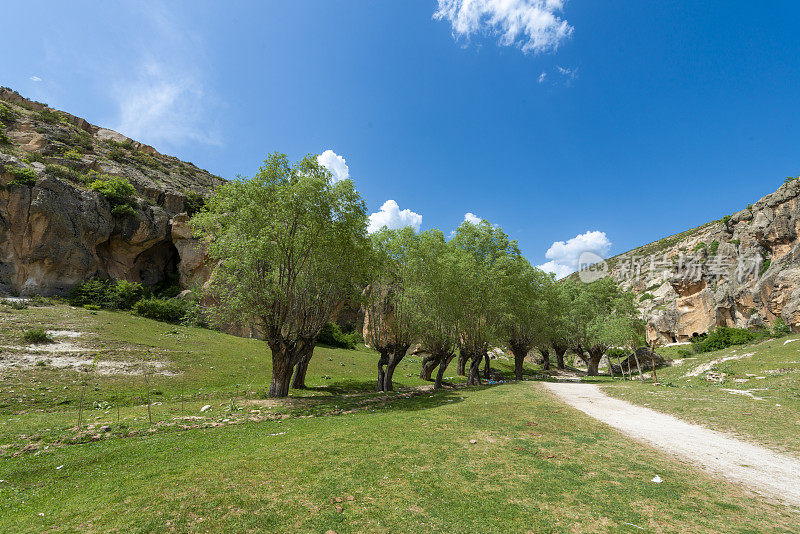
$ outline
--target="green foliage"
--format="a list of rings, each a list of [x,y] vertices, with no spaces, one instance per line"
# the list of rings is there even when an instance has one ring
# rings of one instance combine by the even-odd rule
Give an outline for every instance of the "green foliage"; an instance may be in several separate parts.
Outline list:
[[[749,343],[758,339],[763,338],[766,332],[761,332],[757,333],[746,329],[727,327],[719,327],[714,329],[705,336],[692,337],[692,347],[696,353],[701,353],[721,350],[731,346]]]
[[[139,167],[160,168],[161,166],[157,159],[151,155],[145,153],[140,151],[131,152],[130,159]]]
[[[1,125],[0,127],[0,144],[5,144],[7,145],[12,143],[5,132],[5,130]]]
[[[777,317],[772,323],[771,332],[774,337],[782,337],[791,334],[791,329],[781,317]]]
[[[135,189],[127,179],[121,177],[101,176],[94,180],[90,185],[91,188],[97,191],[105,197],[111,205],[112,209],[112,215],[120,217],[134,213],[135,204],[132,197],[135,195]]]
[[[356,349],[359,338],[358,334],[354,332],[347,334],[343,332],[338,324],[330,322],[324,326],[317,339],[318,343],[332,347],[341,348],[351,350]]]
[[[62,155],[64,158],[69,159],[76,161],[81,161],[83,155],[81,151],[74,147],[65,151]]]
[[[722,219],[723,224],[726,226],[728,226],[732,218],[732,216],[730,215],[725,215]]]
[[[699,241],[695,246],[693,250],[695,252],[701,251],[707,249],[707,245],[704,241]]]
[[[133,144],[132,140],[128,139],[121,142],[118,142],[112,139],[105,140],[106,145],[112,148],[119,148],[127,150],[133,150]]]
[[[32,329],[24,330],[22,336],[24,341],[28,343],[36,344],[51,343],[55,340],[44,329],[38,328],[34,328]]]
[[[38,177],[35,171],[31,168],[13,167],[4,167],[2,171],[13,176],[12,180],[7,184],[10,186],[26,186],[30,187],[35,185]]]
[[[45,168],[46,172],[61,179],[65,179],[78,184],[86,184],[87,180],[87,176],[79,171],[63,165],[51,163],[46,163]]]
[[[752,213],[753,211],[753,206],[752,204],[748,204],[746,208],[747,209]]]
[[[112,208],[111,211],[112,216],[116,218],[123,218],[127,216],[131,216],[135,214],[135,209],[131,205],[127,204],[120,204],[122,205],[117,205]]]
[[[730,242],[731,243],[737,246],[740,244],[740,240],[738,239],[731,239]]]
[[[120,163],[124,163],[128,158],[128,154],[124,150],[118,149],[112,149],[108,155],[109,159]]]
[[[93,279],[75,286],[67,293],[67,300],[70,305],[77,306],[96,306],[107,309],[131,309],[135,303],[142,299],[146,294],[146,290],[141,284],[122,281],[99,280]]]
[[[37,162],[41,163],[45,163],[45,159],[44,155],[39,152],[29,152],[23,160],[24,162],[29,163]]]
[[[784,180],[784,184],[787,184],[792,182],[798,179],[800,176],[796,177],[790,177],[792,176],[788,177]]]
[[[134,313],[141,316],[159,321],[173,323],[178,323],[182,321],[186,314],[186,303],[178,299],[165,299],[152,297],[138,301],[132,308]]]
[[[188,216],[192,216],[199,212],[204,208],[205,204],[205,198],[201,194],[193,192],[189,192],[186,196],[185,205],[185,210]]]
[[[42,122],[51,123],[55,123],[64,122],[65,118],[58,112],[50,108],[45,108],[35,114],[35,118]]]
[[[642,302],[642,301],[655,299],[655,297],[652,293],[646,292],[639,297],[639,301]]]
[[[759,271],[759,275],[763,274],[767,271],[771,264],[771,259],[769,258],[765,258],[767,259],[764,259],[760,267]]]
[[[710,254],[716,254],[718,250],[720,245],[719,241],[715,240],[713,240],[710,244],[708,248]]]
[[[0,103],[0,122],[5,124],[9,124],[15,121],[18,115],[17,113],[4,103]]]

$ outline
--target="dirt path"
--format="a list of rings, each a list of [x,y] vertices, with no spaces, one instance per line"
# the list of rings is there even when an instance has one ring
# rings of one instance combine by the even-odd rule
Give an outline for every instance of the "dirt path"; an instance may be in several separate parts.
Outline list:
[[[606,396],[597,385],[561,382],[555,383],[549,382],[542,385],[568,404],[638,440],[670,453],[717,476],[742,484],[765,496],[782,501],[795,507],[800,507],[800,460],[725,435],[700,426],[687,423],[672,416]]]

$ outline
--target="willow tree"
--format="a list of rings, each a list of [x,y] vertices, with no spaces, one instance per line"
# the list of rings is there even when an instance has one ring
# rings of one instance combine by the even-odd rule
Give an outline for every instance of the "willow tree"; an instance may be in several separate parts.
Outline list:
[[[484,372],[488,379],[490,368],[488,350],[490,343],[500,340],[501,316],[504,305],[500,280],[502,266],[509,256],[520,256],[519,250],[515,241],[511,241],[499,227],[492,226],[488,221],[483,220],[477,224],[465,222],[459,227],[450,243],[458,276],[454,288],[461,304],[458,309],[458,340],[459,352],[471,360],[467,381],[468,385],[481,384],[479,369],[481,360],[485,360]]]
[[[522,380],[524,359],[533,348],[544,346],[549,343],[552,336],[551,327],[553,315],[558,311],[555,306],[554,295],[555,290],[553,276],[531,266],[527,260],[520,255],[509,255],[502,268],[502,275],[499,284],[502,295],[502,329],[504,338],[514,357],[515,379]],[[546,363],[548,354],[543,352]]]
[[[309,155],[292,165],[284,154],[275,153],[269,156],[257,174],[251,179],[240,178],[222,185],[207,202],[207,210],[196,215],[191,221],[195,232],[206,237],[210,257],[217,262],[208,290],[212,320],[219,324],[239,324],[253,328],[262,334],[272,352],[272,375],[268,394],[271,398],[288,396],[291,377],[296,365],[303,379],[319,333],[345,303],[357,295],[369,253],[369,244],[366,234],[367,219],[365,205],[349,179],[333,183],[330,172],[318,163],[316,157]]]
[[[624,291],[610,278],[603,278],[588,284],[574,284],[577,291],[570,303],[569,317],[576,354],[587,363],[587,375],[592,376],[598,375],[599,364],[606,350],[613,347],[618,335],[613,333],[626,324],[633,325],[639,320],[633,293]]]
[[[394,370],[404,357],[415,338],[416,324],[412,298],[412,289],[418,282],[418,272],[417,263],[413,256],[418,248],[418,237],[410,227],[397,230],[384,229],[371,236],[375,259],[375,263],[370,284],[364,292],[365,324],[365,341],[379,353],[377,391],[393,391],[392,381]]]
[[[418,235],[417,245],[410,257],[411,267],[416,274],[416,281],[409,289],[409,295],[413,304],[414,320],[417,326],[417,337],[423,350],[429,354],[430,369],[438,368],[434,384],[435,389],[441,388],[445,370],[455,354],[457,335],[457,321],[459,309],[462,303],[456,290],[456,283],[459,275],[456,271],[451,248],[440,230],[432,229]]]

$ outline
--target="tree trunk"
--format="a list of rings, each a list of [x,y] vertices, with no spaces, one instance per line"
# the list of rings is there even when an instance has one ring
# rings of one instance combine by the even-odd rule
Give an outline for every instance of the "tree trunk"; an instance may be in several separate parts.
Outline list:
[[[385,373],[384,367],[388,364],[389,359],[388,352],[384,350],[385,351],[380,351],[380,355],[378,363],[378,370],[377,391],[379,392],[384,391]]]
[[[466,363],[469,357],[461,351],[459,351],[457,366],[457,376],[466,376]]]
[[[297,363],[291,384],[291,388],[296,389],[306,389],[305,379],[309,363],[313,355],[314,345],[312,344],[303,352],[305,352],[299,362]]]
[[[428,381],[432,380],[432,373],[438,363],[437,358],[429,353],[428,355],[424,356],[422,362],[421,366],[420,379],[426,380]]]
[[[401,346],[395,348],[393,353],[390,353],[384,378],[383,391],[393,391],[393,385],[392,381],[394,372],[396,368],[405,356],[409,347],[409,345]]]
[[[589,356],[588,360],[585,360],[587,364],[587,376],[598,376],[599,372],[598,368],[603,355],[603,351],[598,349],[589,349]]]
[[[481,354],[476,354],[471,356],[471,361],[467,381],[467,385],[481,385],[480,369],[479,369],[482,358]]]
[[[542,367],[543,370],[549,370],[551,366],[549,350],[545,349],[544,350],[540,350],[542,357],[543,360]]]
[[[272,348],[272,359],[273,365],[271,381],[268,396],[271,398],[280,398],[288,396],[290,382],[293,370],[293,366],[290,363],[290,358],[286,350]]]
[[[515,380],[519,381],[523,379],[523,366],[524,360],[527,354],[525,348],[517,344],[513,344],[509,343],[514,358]]]
[[[643,384],[645,381],[642,372],[641,368],[636,351],[634,349],[634,359],[635,359],[639,375],[640,380]]]
[[[553,344],[552,348],[556,355],[557,363],[557,369],[561,370],[565,369],[565,365],[564,356],[567,351],[566,347],[559,345]]]
[[[484,372],[483,370],[485,380],[489,380],[490,378],[491,369],[490,364],[490,357],[488,353],[488,352],[484,354]]]
[[[434,385],[434,389],[441,389],[442,385],[443,376],[446,369],[454,355],[450,354],[448,355],[442,355],[440,358],[440,362]]]

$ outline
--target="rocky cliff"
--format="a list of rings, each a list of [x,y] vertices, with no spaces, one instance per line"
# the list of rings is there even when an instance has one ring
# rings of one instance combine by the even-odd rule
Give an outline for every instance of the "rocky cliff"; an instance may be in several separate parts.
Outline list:
[[[639,305],[648,322],[647,339],[667,343],[687,341],[694,335],[702,334],[717,326],[755,327],[768,325],[780,317],[795,331],[800,331],[800,242],[797,235],[800,228],[800,179],[788,179],[779,189],[737,213],[688,231],[662,239],[612,258],[606,262],[608,273],[623,285],[639,294]]]
[[[189,214],[223,180],[189,163],[159,153],[152,147],[139,143],[113,131],[90,124],[82,119],[26,99],[10,89],[0,87],[0,294],[61,294],[77,283],[92,277],[122,279],[152,284],[167,280],[178,280],[185,288],[207,279],[209,270],[200,246],[191,236],[187,225]],[[92,183],[120,176],[130,182],[136,192],[127,201],[130,209],[114,210],[109,198],[93,188]]]

